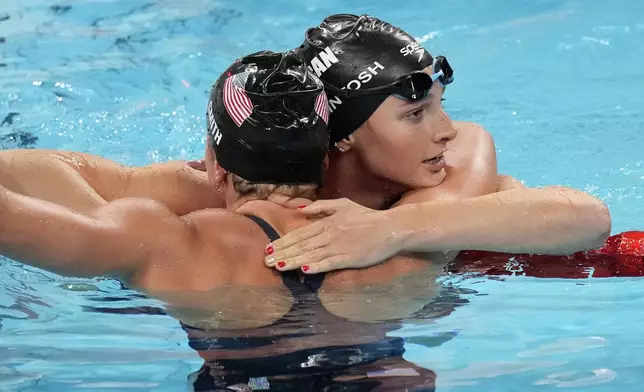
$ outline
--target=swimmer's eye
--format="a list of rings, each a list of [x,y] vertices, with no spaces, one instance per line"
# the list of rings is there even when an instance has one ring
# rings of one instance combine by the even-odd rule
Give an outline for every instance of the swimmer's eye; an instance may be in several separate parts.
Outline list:
[[[421,107],[407,114],[406,117],[412,120],[416,120],[421,118],[423,113],[425,109],[424,107]]]

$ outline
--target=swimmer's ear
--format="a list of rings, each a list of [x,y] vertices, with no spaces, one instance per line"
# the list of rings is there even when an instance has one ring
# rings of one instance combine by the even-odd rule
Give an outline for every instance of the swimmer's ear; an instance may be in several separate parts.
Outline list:
[[[341,152],[345,152],[350,150],[351,149],[354,142],[354,139],[352,135],[350,135],[345,138],[335,143],[335,148]]]
[[[220,165],[216,159],[215,159],[213,163],[213,181],[215,185],[219,184],[223,184],[225,182],[228,172]]]

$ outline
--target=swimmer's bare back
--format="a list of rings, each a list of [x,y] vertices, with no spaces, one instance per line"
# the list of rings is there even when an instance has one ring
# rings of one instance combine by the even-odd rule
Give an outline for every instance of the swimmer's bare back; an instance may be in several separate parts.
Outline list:
[[[280,272],[265,267],[263,261],[268,240],[264,232],[246,216],[220,209],[202,210],[180,217],[162,204],[149,199],[127,198],[110,202],[83,214],[59,205],[18,194],[0,186],[0,253],[15,260],[65,276],[84,277],[106,276],[118,278],[128,286],[165,301],[170,306],[181,310],[179,315],[187,323],[204,321],[203,315],[218,308],[216,297],[204,298],[203,294],[216,291],[227,285],[236,285],[274,290],[285,301],[277,301],[260,314],[254,313],[253,317],[265,317],[260,323],[269,323],[288,311],[292,300],[283,288]],[[360,319],[360,300],[364,304],[369,291],[362,291],[362,287],[390,284],[400,292],[400,297],[414,297],[404,292],[404,288],[417,290],[420,285],[431,285],[435,276],[429,261],[410,257],[398,257],[387,263],[369,269],[340,271],[330,274],[322,289],[327,294],[326,302],[338,304],[337,297],[350,293],[355,300],[345,307],[329,306],[330,311],[348,318]],[[277,225],[284,233],[308,223],[294,211],[275,206],[281,210],[282,222]],[[381,306],[385,310],[393,313],[375,317],[380,318],[399,317],[402,307],[398,306]],[[407,304],[410,313],[423,305],[416,298]],[[190,320],[191,315],[200,315],[201,320]],[[201,294],[204,300],[195,301],[195,294]],[[415,285],[403,283],[405,279],[411,279]],[[383,301],[391,301],[390,297],[383,296]]]
[[[90,154],[75,152],[39,149],[27,150],[16,149],[0,151],[0,184],[15,192],[60,204],[78,211],[89,211],[108,202],[121,198],[134,197],[148,197],[166,205],[170,210],[179,215],[206,208],[225,208],[223,196],[214,191],[209,182],[205,172],[193,169],[181,161],[172,161],[139,167],[126,166],[106,158]]]

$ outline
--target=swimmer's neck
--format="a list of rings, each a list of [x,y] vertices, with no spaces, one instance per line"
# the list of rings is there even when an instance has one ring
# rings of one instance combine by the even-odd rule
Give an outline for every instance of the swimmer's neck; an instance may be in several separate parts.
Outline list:
[[[306,217],[297,211],[297,207],[310,204],[312,200],[300,197],[294,198],[282,195],[271,195],[268,199],[242,198],[229,207],[230,210],[243,215],[253,215],[262,218],[272,226],[280,235],[284,235],[289,232],[305,225],[309,223]]]
[[[242,214],[258,208],[264,209],[272,207],[279,207],[289,209],[297,209],[299,206],[311,204],[313,201],[310,199],[302,197],[294,197],[278,194],[271,194],[265,199],[259,199],[251,197],[243,197],[233,202],[231,206],[228,207],[229,210]]]
[[[365,168],[354,152],[340,152],[331,150],[329,154],[330,164],[324,179],[324,186],[320,194],[320,199],[330,199],[347,198],[363,206],[373,209],[386,209],[398,199],[405,190],[402,186],[372,174]]]
[[[242,215],[257,215],[261,217],[269,216],[274,216],[275,212],[279,216],[284,217],[285,210],[291,210],[296,213],[297,208],[301,206],[313,203],[313,201],[304,197],[292,197],[278,194],[274,194],[265,199],[259,199],[247,197],[243,197],[235,201],[228,209]]]

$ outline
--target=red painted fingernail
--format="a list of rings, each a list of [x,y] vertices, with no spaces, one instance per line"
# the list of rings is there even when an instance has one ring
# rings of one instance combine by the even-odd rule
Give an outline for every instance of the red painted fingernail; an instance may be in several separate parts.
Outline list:
[[[278,268],[284,268],[285,266],[285,262],[283,261],[281,261],[277,263]]]
[[[266,254],[270,255],[274,253],[274,249],[272,245],[268,245],[270,246],[267,246],[265,250]]]
[[[305,265],[303,266],[301,267],[303,268],[301,268],[303,272],[307,272],[309,270],[309,266]]]
[[[307,206],[305,205],[301,205],[297,207],[300,209],[304,208]]]

